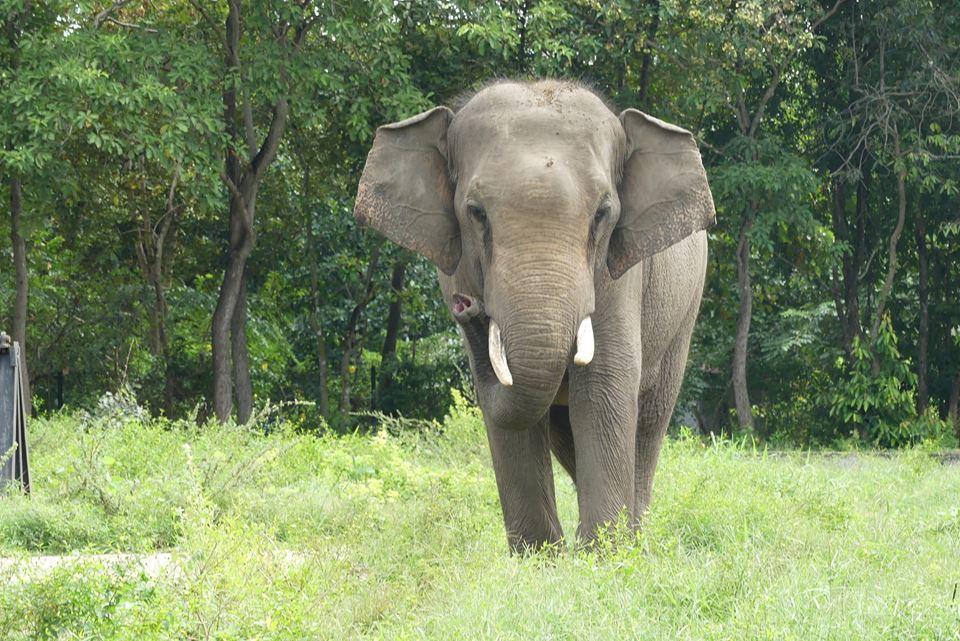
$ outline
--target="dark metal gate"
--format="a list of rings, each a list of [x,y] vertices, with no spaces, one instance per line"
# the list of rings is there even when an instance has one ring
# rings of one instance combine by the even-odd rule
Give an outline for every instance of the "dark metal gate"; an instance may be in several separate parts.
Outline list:
[[[18,481],[27,493],[30,489],[26,427],[26,402],[23,391],[19,344],[12,341],[7,334],[0,332],[0,491],[11,482]]]

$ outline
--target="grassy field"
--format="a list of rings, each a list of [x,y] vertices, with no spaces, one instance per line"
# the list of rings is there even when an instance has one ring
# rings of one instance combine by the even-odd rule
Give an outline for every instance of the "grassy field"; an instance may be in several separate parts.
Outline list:
[[[773,456],[728,443],[712,444],[691,437],[670,440],[660,465],[653,508],[642,533],[591,552],[569,550],[525,558],[509,557],[479,415],[462,405],[440,427],[418,433],[316,437],[279,427],[267,437],[262,430],[144,421],[118,415],[73,415],[32,422],[34,496],[0,496],[0,556],[19,557],[21,571],[29,555],[161,550],[173,553],[174,563],[159,576],[149,576],[132,564],[109,567],[82,561],[25,580],[13,569],[0,574],[0,639],[593,639],[959,639],[960,627],[960,466],[941,466],[924,452],[910,451],[892,458],[866,455],[827,459],[801,453]],[[557,477],[560,508],[567,533],[574,531],[577,510],[572,484],[561,472]]]

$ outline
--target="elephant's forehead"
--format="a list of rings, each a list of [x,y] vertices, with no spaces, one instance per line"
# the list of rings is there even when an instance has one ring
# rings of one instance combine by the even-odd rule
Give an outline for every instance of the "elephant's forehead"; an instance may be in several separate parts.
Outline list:
[[[548,80],[531,83],[503,82],[492,85],[478,92],[457,112],[463,116],[520,113],[538,111],[560,117],[565,115],[582,114],[598,120],[615,117],[603,101],[594,93],[573,82]]]
[[[530,85],[505,83],[491,87],[480,92],[458,112],[451,127],[450,138],[455,154],[468,158],[489,153],[492,148],[509,149],[512,145],[528,150],[556,151],[592,149],[594,157],[611,158],[622,146],[623,133],[618,119],[596,95],[571,83],[549,81]]]

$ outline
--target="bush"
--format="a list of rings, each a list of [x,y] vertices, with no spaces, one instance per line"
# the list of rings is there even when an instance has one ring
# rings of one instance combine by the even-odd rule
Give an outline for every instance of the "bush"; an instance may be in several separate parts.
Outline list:
[[[919,417],[916,410],[916,388],[917,380],[909,359],[901,356],[898,346],[898,340],[889,318],[885,316],[871,350],[864,340],[854,339],[853,363],[849,365],[842,360],[837,363],[845,378],[838,381],[830,402],[830,416],[840,420],[852,428],[852,435],[868,442],[874,446],[888,448],[909,446],[925,441],[945,441],[951,437],[950,426],[932,410]]]

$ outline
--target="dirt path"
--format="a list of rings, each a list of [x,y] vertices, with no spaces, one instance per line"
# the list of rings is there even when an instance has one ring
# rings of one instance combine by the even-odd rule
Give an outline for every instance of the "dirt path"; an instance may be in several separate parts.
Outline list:
[[[858,451],[854,450],[848,451],[812,450],[808,452],[797,450],[767,450],[760,455],[767,456],[787,458],[809,457],[811,461],[818,459],[827,462],[838,462],[843,466],[850,467],[865,459],[873,458],[892,458],[901,455],[905,450],[868,450]],[[931,457],[937,460],[943,465],[960,465],[960,449],[951,449],[929,453]],[[748,453],[748,457],[754,456]]]
[[[28,555],[5,557],[0,557],[0,586],[6,583],[22,583],[36,580],[59,568],[81,565],[129,571],[141,571],[148,577],[152,579],[164,576],[176,579],[183,578],[183,568],[171,552],[145,553],[76,554],[57,556],[32,556]],[[290,567],[311,562],[311,555],[297,550],[264,550],[264,559],[268,558],[285,566]]]
[[[51,556],[0,557],[0,582],[22,582],[34,579],[60,567],[82,564],[100,565],[107,568],[131,568],[136,567],[152,578],[158,577],[169,569],[175,570],[172,554],[164,551],[146,554],[123,553]]]

